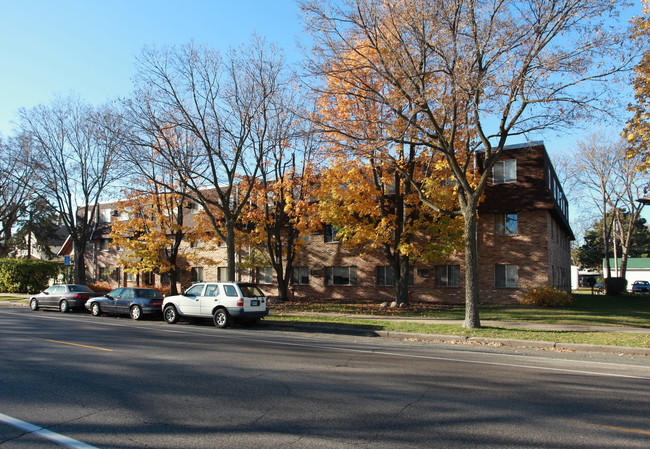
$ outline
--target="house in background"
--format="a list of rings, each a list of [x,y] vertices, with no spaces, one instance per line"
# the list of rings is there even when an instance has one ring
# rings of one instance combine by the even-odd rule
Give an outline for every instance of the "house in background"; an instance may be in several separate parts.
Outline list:
[[[479,210],[478,239],[480,297],[482,302],[497,303],[515,303],[526,288],[549,284],[561,290],[571,291],[570,257],[570,242],[574,237],[569,224],[568,203],[543,143],[533,142],[507,147],[494,167]],[[292,293],[295,297],[356,298],[381,302],[393,299],[392,273],[379,251],[362,255],[360,250],[348,247],[336,239],[336,229],[326,225],[321,231],[312,234],[296,260],[292,281]],[[108,282],[114,286],[142,284],[162,285],[167,280],[158,274],[138,275],[125,273],[118,263],[121,252],[110,245],[110,224],[117,219],[129,219],[116,215],[117,203],[101,203],[96,229],[86,254],[89,278]],[[458,253],[439,263],[416,264],[409,279],[412,300],[462,304],[464,300],[464,254]],[[185,288],[193,282],[207,280],[225,280],[226,248],[218,245],[196,245],[192,248],[188,242],[184,250],[193,251],[198,256],[224,262],[218,265],[187,265],[181,287]],[[271,267],[237,270],[237,280],[258,282],[269,296],[277,294]],[[241,241],[238,256],[243,259],[250,249]],[[186,224],[198,212],[198,208],[188,208]]]
[[[650,281],[650,258],[628,258],[626,271],[627,289],[631,292],[632,284],[636,281]],[[620,269],[621,263],[621,259],[610,258],[609,263],[610,263],[611,275],[613,277],[620,277],[621,273]],[[603,272],[607,272],[605,265],[606,261],[604,258],[603,263]]]

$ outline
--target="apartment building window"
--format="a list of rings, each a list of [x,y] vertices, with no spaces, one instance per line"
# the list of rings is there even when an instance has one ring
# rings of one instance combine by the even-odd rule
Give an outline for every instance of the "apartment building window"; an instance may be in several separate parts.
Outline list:
[[[376,286],[391,286],[394,284],[393,271],[390,266],[376,266]]]
[[[325,267],[325,284],[329,286],[336,285],[350,285],[352,286],[357,285],[357,267]]]
[[[110,246],[111,240],[109,239],[103,239],[101,240],[100,241],[100,250],[103,251],[108,251],[110,250]]]
[[[495,265],[495,286],[505,288],[518,288],[518,265]]]
[[[193,248],[203,248],[205,245],[203,241],[204,240],[198,239],[190,242],[190,247]]]
[[[217,267],[217,280],[220,281],[228,281],[228,276],[227,267]]]
[[[293,267],[292,280],[292,284],[297,285],[309,285],[309,267]]]
[[[272,267],[263,267],[261,268],[257,268],[257,277],[258,283],[263,284],[272,284],[273,282],[273,271]]]
[[[327,242],[338,242],[337,236],[339,229],[332,225],[326,225],[325,228],[325,232],[324,241]]]
[[[202,282],[204,278],[203,275],[203,267],[192,267],[191,270],[191,281],[194,282]]]
[[[394,279],[392,267],[388,266],[376,266],[376,286],[394,286]],[[414,272],[413,267],[409,267],[408,275],[408,285],[410,286],[414,285]]]
[[[110,279],[111,274],[112,270],[110,268],[102,267],[100,268],[99,269],[99,275],[98,277],[100,281],[109,281]]]
[[[509,160],[499,161],[494,165],[493,170],[493,183],[496,184],[516,182],[517,180],[517,172],[516,159],[511,159]]]
[[[518,233],[518,218],[517,214],[509,213],[499,213],[495,215],[495,234],[500,235],[513,235]]]
[[[460,287],[460,265],[439,265],[435,267],[435,287]]]
[[[111,221],[112,211],[109,209],[102,209],[100,212],[100,222],[103,223],[110,223]]]

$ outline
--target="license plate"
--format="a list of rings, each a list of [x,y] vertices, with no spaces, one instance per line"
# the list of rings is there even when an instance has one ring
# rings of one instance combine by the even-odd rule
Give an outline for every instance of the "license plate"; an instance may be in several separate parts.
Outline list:
[[[260,305],[260,301],[258,300],[251,300],[251,306],[258,306]]]

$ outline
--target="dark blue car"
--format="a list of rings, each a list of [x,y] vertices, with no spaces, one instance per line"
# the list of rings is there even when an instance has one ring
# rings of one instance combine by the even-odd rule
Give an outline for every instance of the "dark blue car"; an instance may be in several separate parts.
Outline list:
[[[152,314],[161,315],[161,308],[163,297],[160,293],[153,289],[143,288],[130,288],[118,288],[101,297],[92,298],[87,301],[85,306],[94,316],[98,316],[103,313],[110,314],[124,315],[129,314],[133,320],[138,320],[145,314]]]

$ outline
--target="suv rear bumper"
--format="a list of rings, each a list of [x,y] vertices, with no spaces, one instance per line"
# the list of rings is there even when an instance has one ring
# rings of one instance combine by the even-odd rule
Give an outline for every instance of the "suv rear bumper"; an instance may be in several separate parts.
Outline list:
[[[238,318],[255,319],[262,318],[268,315],[270,309],[266,308],[264,310],[256,311],[247,311],[242,307],[237,307],[233,308],[227,308],[229,314],[234,318]]]

